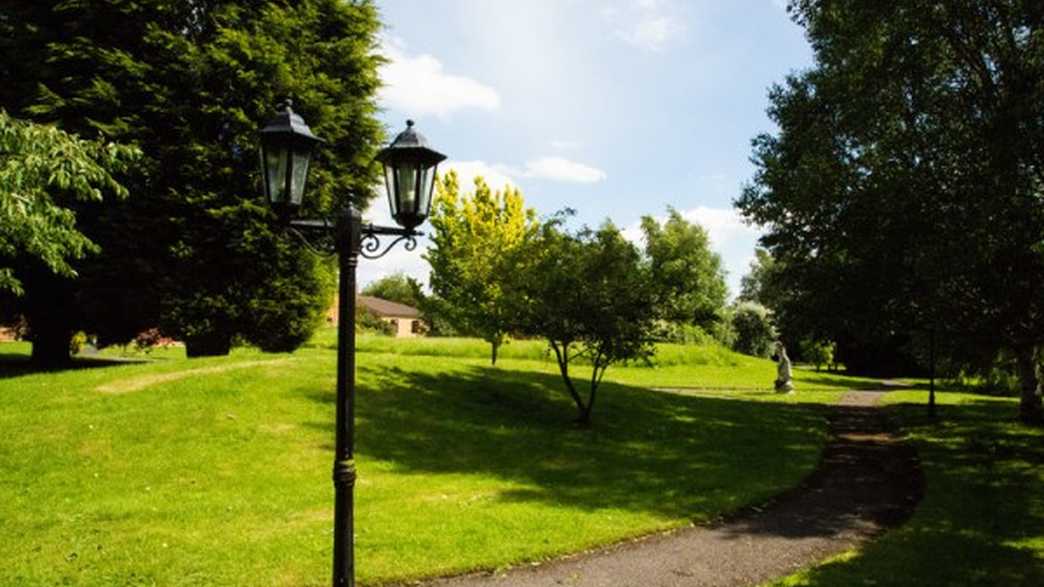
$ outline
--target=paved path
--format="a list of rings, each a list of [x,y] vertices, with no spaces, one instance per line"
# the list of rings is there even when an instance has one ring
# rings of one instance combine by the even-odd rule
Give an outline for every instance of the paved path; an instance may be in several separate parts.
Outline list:
[[[513,587],[561,586],[592,587],[668,587],[753,585],[784,575],[848,549],[888,527],[905,521],[920,498],[922,482],[915,451],[890,434],[885,417],[875,405],[882,393],[853,391],[845,393],[829,415],[832,438],[817,469],[802,485],[757,508],[751,508],[713,526],[696,526],[538,565],[513,569],[498,575],[482,573],[432,581],[429,585],[441,587],[486,586]]]

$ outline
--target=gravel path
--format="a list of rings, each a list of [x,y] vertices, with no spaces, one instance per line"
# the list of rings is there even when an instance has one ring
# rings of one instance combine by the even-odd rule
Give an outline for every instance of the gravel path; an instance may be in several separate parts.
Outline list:
[[[829,414],[832,436],[818,468],[798,487],[757,508],[749,508],[713,526],[695,526],[553,561],[542,565],[515,568],[498,575],[483,573],[437,580],[428,585],[444,587],[491,585],[502,587],[571,586],[658,587],[754,585],[784,575],[848,549],[888,527],[905,521],[921,496],[922,480],[915,451],[892,436],[885,417],[876,406],[881,392],[852,391],[845,393]]]

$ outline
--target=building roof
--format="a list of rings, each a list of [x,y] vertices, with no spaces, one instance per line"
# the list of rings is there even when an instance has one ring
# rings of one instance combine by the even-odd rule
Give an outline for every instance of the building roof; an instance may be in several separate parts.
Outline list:
[[[368,309],[379,316],[384,317],[407,318],[415,319],[420,317],[420,313],[418,309],[407,305],[394,302],[375,297],[361,295],[357,297],[357,304]]]

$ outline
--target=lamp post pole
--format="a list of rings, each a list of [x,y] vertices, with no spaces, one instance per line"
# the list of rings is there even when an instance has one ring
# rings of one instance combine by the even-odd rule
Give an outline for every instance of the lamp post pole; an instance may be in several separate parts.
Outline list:
[[[289,224],[300,233],[314,232],[324,236],[333,233],[333,250],[338,258],[338,324],[336,405],[335,424],[336,428],[335,453],[332,475],[335,493],[334,520],[333,586],[338,587],[354,587],[354,488],[357,477],[354,458],[355,414],[355,353],[356,277],[359,258],[376,259],[382,257],[401,241],[405,241],[405,250],[414,250],[417,245],[416,237],[423,235],[412,228],[398,228],[363,224],[354,200],[350,200],[346,209],[340,213],[332,227],[326,220],[293,220]],[[395,237],[385,246],[380,243],[380,236]]]
[[[356,478],[354,458],[355,404],[355,343],[356,275],[361,237],[359,215],[352,204],[338,220],[336,242],[339,269],[338,336],[336,410],[336,444],[333,477],[335,491],[333,585],[354,587],[354,489]]]
[[[407,128],[376,156],[382,165],[391,213],[399,228],[363,224],[357,205],[359,199],[353,195],[336,211],[334,220],[289,220],[290,230],[296,232],[310,249],[316,250],[305,234],[314,232],[321,238],[323,254],[334,253],[338,256],[339,278],[335,453],[332,476],[335,491],[334,524],[333,586],[354,587],[354,490],[356,479],[354,455],[355,415],[355,341],[356,273],[359,256],[372,260],[383,256],[402,240],[407,251],[415,250],[420,233],[414,229],[429,216],[437,165],[447,157],[428,146],[427,140],[415,130],[413,121],[407,121]],[[261,130],[261,160],[265,195],[285,220],[302,202],[313,149],[323,140],[314,135],[301,117],[294,112],[288,99],[280,113]],[[394,237],[383,249],[380,236]]]

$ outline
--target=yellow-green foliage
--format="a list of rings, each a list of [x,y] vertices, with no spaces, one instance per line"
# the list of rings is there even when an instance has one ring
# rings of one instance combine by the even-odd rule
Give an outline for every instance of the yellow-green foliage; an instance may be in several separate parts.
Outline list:
[[[447,303],[451,312],[450,320],[461,329],[475,333],[495,346],[499,345],[506,334],[508,317],[504,302],[503,279],[518,268],[508,262],[512,252],[525,245],[537,229],[535,210],[526,207],[521,191],[510,186],[501,191],[494,191],[480,177],[475,179],[474,192],[462,195],[457,175],[452,171],[439,179],[436,186],[437,196],[431,218],[433,230],[432,246],[425,257],[432,267],[431,284],[433,292]]]

